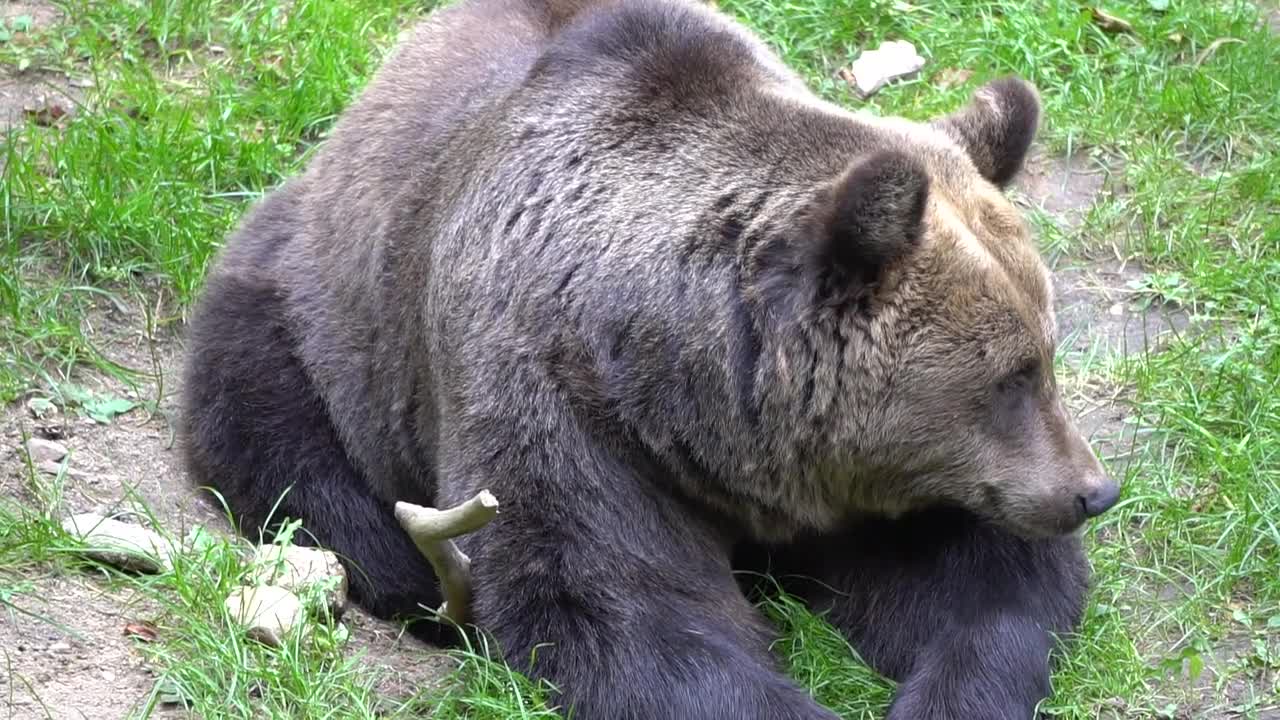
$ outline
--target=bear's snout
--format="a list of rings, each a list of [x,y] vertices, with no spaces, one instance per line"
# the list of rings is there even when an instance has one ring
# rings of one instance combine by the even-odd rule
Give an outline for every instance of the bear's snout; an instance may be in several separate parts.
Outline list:
[[[1118,483],[1109,478],[1105,478],[1099,486],[1088,492],[1077,497],[1078,502],[1084,519],[1094,518],[1104,513],[1115,505],[1120,495],[1120,489]]]

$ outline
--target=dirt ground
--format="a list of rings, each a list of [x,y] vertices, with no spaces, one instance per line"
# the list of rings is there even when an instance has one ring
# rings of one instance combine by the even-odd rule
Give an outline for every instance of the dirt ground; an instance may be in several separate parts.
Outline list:
[[[224,516],[195,492],[182,473],[168,418],[174,413],[182,342],[174,335],[148,339],[141,319],[108,305],[90,319],[98,343],[114,362],[144,371],[158,364],[160,373],[134,390],[121,381],[95,373],[82,373],[75,382],[95,392],[130,398],[163,396],[158,414],[135,410],[106,425],[59,413],[41,420],[34,417],[22,402],[3,409],[3,451],[0,455],[0,494],[30,503],[29,473],[19,448],[23,434],[57,440],[70,450],[68,466],[74,471],[64,485],[64,510],[69,514],[84,512],[118,512],[138,507],[135,497],[148,507],[160,526],[177,538],[196,526],[227,534],[232,529]],[[25,608],[46,616],[53,624],[15,613],[0,617],[0,648],[7,648],[5,662],[0,667],[0,697],[7,695],[11,718],[127,718],[148,698],[156,679],[123,629],[126,624],[152,616],[157,611],[131,592],[110,589],[96,577],[72,575],[36,575],[20,597]],[[381,666],[389,671],[380,691],[399,697],[442,676],[449,664],[425,645],[400,633],[398,628],[353,608],[343,618],[352,634],[348,652],[365,652],[369,666]],[[154,717],[182,717],[181,711],[163,708]]]
[[[0,68],[0,131],[22,121],[30,113],[48,112],[49,107],[57,107],[56,112],[74,112],[75,106],[84,93],[74,85],[79,82],[59,73],[30,71],[16,73],[10,68]],[[47,27],[57,22],[61,17],[60,11],[47,2],[0,2],[0,22],[7,22],[14,18],[23,17],[30,18],[32,30]]]

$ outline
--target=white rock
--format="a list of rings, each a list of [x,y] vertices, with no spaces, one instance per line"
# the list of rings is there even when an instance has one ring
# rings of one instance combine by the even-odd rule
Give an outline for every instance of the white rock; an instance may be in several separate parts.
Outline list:
[[[62,474],[66,477],[84,479],[88,479],[91,477],[89,473],[68,466],[64,469],[61,461],[44,460],[36,464],[38,470],[49,475],[55,476]]]
[[[859,94],[864,99],[872,95],[892,80],[912,76],[925,65],[925,59],[917,53],[913,45],[906,41],[888,41],[875,50],[865,51],[853,62],[850,68],[855,88]]]
[[[328,609],[335,617],[342,613],[346,605],[348,578],[345,570],[334,553],[312,547],[267,545],[256,548],[252,561],[255,568],[250,577],[253,584],[278,586],[301,596],[306,595],[308,588],[317,584],[331,584],[324,601]]]
[[[54,441],[37,438],[29,438],[25,444],[26,452],[32,463],[38,466],[48,462],[58,464],[68,453],[67,448],[61,444]]]
[[[225,601],[225,607],[232,621],[245,628],[248,636],[262,643],[275,647],[281,646],[297,626],[305,622],[305,611],[299,598],[289,591],[279,587],[266,585],[254,587],[237,587]]]
[[[69,534],[83,541],[86,546],[84,551],[87,556],[122,569],[151,573],[159,572],[171,568],[171,554],[173,550],[169,542],[157,533],[141,526],[123,522],[92,513],[83,513],[63,519],[62,528]]]

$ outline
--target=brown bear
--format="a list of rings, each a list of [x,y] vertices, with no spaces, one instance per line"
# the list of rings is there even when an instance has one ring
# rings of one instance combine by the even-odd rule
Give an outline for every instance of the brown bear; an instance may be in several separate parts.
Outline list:
[[[346,559],[356,600],[382,617],[421,614],[441,601],[433,573],[393,518],[394,501],[451,507],[487,487],[503,504],[497,520],[459,542],[473,562],[474,623],[494,638],[512,665],[554,682],[562,708],[579,720],[834,718],[776,668],[767,625],[736,580],[735,569],[766,566],[781,577],[812,577],[792,587],[843,630],[866,660],[900,683],[890,719],[1028,719],[1047,691],[1053,636],[1073,630],[1081,615],[1087,572],[1076,529],[1115,503],[1118,492],[1064,410],[1054,375],[1055,325],[1050,277],[1003,189],[1018,172],[1038,124],[1039,98],[1019,79],[988,83],[964,110],[926,123],[857,115],[820,100],[757,39],[721,14],[692,0],[461,0],[433,14],[402,43],[301,173],[258,202],[223,250],[190,322],[183,437],[193,479],[220,492],[246,532],[270,534],[279,518],[301,518],[312,536]],[[442,623],[417,623],[423,637],[444,636]]]

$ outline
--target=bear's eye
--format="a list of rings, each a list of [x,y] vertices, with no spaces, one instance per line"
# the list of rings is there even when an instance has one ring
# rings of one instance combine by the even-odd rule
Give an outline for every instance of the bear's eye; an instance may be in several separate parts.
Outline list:
[[[1028,359],[1019,365],[1016,370],[1003,378],[996,387],[1003,393],[1022,393],[1033,387],[1039,372],[1039,362],[1035,359]]]
[[[1040,370],[1039,363],[1033,360],[1023,363],[996,383],[990,398],[990,409],[992,413],[993,428],[1000,434],[1007,437],[1018,437],[1025,429],[1034,411],[1036,393],[1035,389]]]

